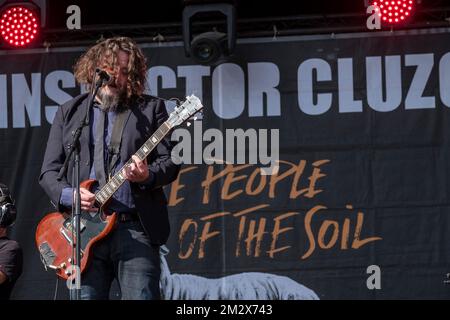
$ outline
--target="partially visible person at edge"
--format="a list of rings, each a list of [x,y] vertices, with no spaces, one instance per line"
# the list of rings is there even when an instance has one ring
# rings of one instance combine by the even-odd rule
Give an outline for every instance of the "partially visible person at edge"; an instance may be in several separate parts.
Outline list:
[[[17,280],[21,276],[23,265],[23,254],[20,245],[15,241],[8,238],[7,235],[8,228],[12,226],[16,219],[16,208],[8,187],[4,184],[0,183],[0,300],[8,300]]]
[[[99,145],[95,143],[97,136],[96,129],[100,119],[104,116],[103,154],[104,166],[108,167],[108,147],[116,117],[122,112],[130,111],[124,126],[120,147],[119,157],[110,174],[116,173],[132,156],[132,163],[126,170],[126,181],[113,196],[108,209],[117,213],[118,221],[114,231],[94,247],[91,261],[81,278],[81,299],[108,299],[111,283],[116,278],[120,288],[122,299],[160,299],[160,266],[159,247],[167,241],[170,231],[166,199],[162,187],[169,184],[177,178],[179,167],[172,162],[171,157],[172,144],[167,135],[143,161],[133,155],[143,144],[168,118],[163,99],[143,94],[146,81],[147,64],[142,51],[132,39],[125,37],[114,37],[103,41],[90,48],[77,62],[74,68],[77,81],[90,87],[97,68],[105,71],[113,77],[108,83],[100,88],[91,111],[90,125],[83,129],[80,142],[81,146],[80,157],[81,161],[80,180],[98,179],[95,166],[101,167],[93,157]],[[39,181],[41,185],[59,211],[64,211],[72,207],[73,190],[71,186],[73,171],[71,162],[65,178],[58,182],[57,177],[68,152],[67,146],[72,142],[72,131],[76,129],[85,115],[87,106],[88,94],[82,94],[62,105],[57,111],[50,131]],[[81,188],[81,209],[85,211],[96,211],[94,192]]]

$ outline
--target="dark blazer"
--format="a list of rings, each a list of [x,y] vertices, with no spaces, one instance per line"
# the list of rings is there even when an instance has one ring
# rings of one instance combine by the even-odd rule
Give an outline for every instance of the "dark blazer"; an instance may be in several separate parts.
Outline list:
[[[153,244],[164,244],[167,240],[170,229],[167,208],[167,201],[163,191],[162,186],[170,183],[176,179],[179,171],[179,166],[174,164],[171,159],[171,150],[173,145],[168,134],[148,156],[149,169],[154,176],[153,184],[147,186],[135,183],[130,183],[135,204],[145,231]],[[72,141],[72,132],[78,127],[86,112],[87,104],[87,94],[83,94],[67,102],[57,110],[50,132],[40,176],[38,181],[50,198],[57,211],[64,211],[64,207],[58,203],[63,189],[71,186],[73,171],[73,165],[72,160],[69,164],[67,175],[61,181],[57,181],[58,174],[68,153],[68,146]],[[139,101],[132,106],[131,112],[123,131],[120,153],[121,159],[127,161],[159,127],[168,117],[164,102],[156,97],[144,95]],[[90,132],[89,125],[82,130],[80,141],[81,146],[80,159],[80,181],[88,180],[93,157],[90,153],[89,144]]]

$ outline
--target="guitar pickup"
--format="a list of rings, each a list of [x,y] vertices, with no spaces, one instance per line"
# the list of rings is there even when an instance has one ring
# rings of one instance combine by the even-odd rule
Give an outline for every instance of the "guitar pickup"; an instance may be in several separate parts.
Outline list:
[[[73,224],[71,219],[66,219],[64,223],[64,228],[72,232],[73,232],[73,229],[72,225],[75,226],[75,219],[73,220]],[[84,219],[80,219],[80,232],[84,232],[83,231],[86,227]]]
[[[69,235],[66,229],[62,227],[60,228],[60,232],[69,244],[73,247],[75,247],[75,246],[72,239],[71,235]],[[81,258],[84,254],[84,252],[82,249],[81,252]]]
[[[60,231],[61,233],[64,237],[69,243],[73,248],[74,245],[72,239],[72,238],[67,232],[65,228],[60,228]]]

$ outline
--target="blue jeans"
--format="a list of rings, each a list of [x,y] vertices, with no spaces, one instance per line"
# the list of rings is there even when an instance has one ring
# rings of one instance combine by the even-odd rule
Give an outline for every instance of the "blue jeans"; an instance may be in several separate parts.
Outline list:
[[[105,300],[109,298],[109,293],[112,282],[116,277],[120,288],[122,300],[156,300],[160,299],[160,289],[159,285],[160,275],[160,266],[159,245],[152,245],[144,231],[139,221],[129,221],[127,222],[119,222],[113,232],[106,238],[97,243],[92,250],[92,256],[90,264],[82,275],[81,280],[81,299],[86,300]]]

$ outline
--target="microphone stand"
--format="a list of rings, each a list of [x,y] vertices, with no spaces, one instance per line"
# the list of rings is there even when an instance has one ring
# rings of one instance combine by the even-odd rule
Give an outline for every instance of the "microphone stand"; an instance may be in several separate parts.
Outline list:
[[[57,179],[59,182],[66,174],[70,159],[74,156],[73,167],[73,177],[74,185],[71,186],[75,189],[75,200],[72,206],[72,242],[75,247],[75,257],[72,255],[72,274],[68,274],[69,276],[73,275],[73,270],[75,270],[75,287],[72,285],[69,286],[70,296],[70,300],[80,300],[81,286],[81,237],[80,233],[81,211],[80,186],[80,136],[84,127],[89,126],[90,120],[90,111],[93,105],[94,99],[100,87],[103,85],[104,80],[100,76],[93,87],[91,86],[90,94],[88,96],[88,102],[85,116],[76,130],[72,132],[73,139],[71,144],[68,146],[69,152],[59,173]],[[75,240],[73,237],[75,229]]]

